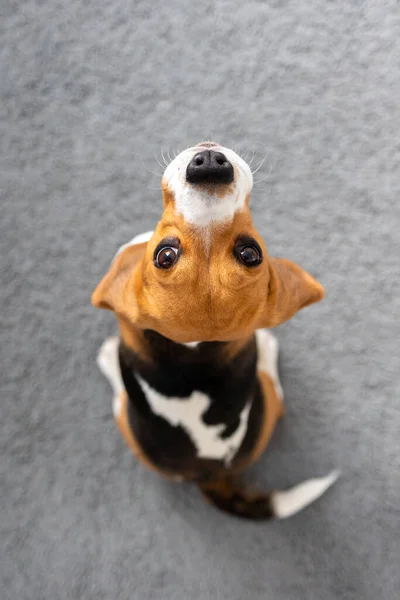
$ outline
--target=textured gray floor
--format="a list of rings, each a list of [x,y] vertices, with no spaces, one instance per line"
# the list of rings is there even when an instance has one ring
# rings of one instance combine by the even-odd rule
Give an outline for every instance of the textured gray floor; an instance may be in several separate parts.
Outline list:
[[[400,399],[399,380],[400,12],[397,2],[247,1],[113,1],[91,3],[81,0],[1,1],[1,231],[1,514],[0,600],[116,599],[155,600],[266,600],[397,599],[399,595],[400,517]],[[115,329],[112,316],[90,307],[89,296],[119,244],[154,225],[162,209],[156,173],[160,170],[153,153],[190,144],[206,137],[268,155],[253,197],[254,216],[271,253],[292,258],[318,276],[328,292],[324,302],[304,312],[278,330],[282,348],[281,369],[287,400],[287,416],[276,432],[269,452],[250,475],[261,487],[285,486],[340,465],[343,478],[322,500],[289,521],[253,525],[232,520],[205,506],[193,489],[166,484],[134,462],[115,429],[111,414],[111,392],[95,366],[95,354],[102,340]]]

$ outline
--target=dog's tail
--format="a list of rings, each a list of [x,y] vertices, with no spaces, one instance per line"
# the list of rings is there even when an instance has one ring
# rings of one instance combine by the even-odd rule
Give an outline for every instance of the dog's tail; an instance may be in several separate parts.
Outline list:
[[[263,494],[250,492],[237,484],[234,479],[228,479],[221,481],[204,484],[200,486],[201,491],[207,501],[219,509],[235,516],[252,520],[264,520],[274,518],[283,519],[291,516],[300,511],[317,499],[336,481],[339,475],[339,471],[334,471],[325,477],[310,479],[303,482],[290,489],[283,491],[275,491]]]

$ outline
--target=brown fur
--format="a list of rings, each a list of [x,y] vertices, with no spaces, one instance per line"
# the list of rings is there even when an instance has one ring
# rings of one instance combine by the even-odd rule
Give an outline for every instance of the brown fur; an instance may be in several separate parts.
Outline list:
[[[274,383],[269,375],[259,370],[258,376],[262,386],[264,403],[264,413],[259,435],[257,442],[251,453],[246,459],[246,467],[257,461],[266,448],[271,438],[278,420],[284,416],[284,410],[283,399],[278,396]]]
[[[285,259],[269,258],[263,241],[253,226],[249,209],[237,213],[232,222],[212,226],[208,233],[210,247],[206,248],[203,232],[194,226],[187,224],[181,215],[177,215],[168,203],[162,218],[149,242],[126,248],[115,260],[110,269],[93,294],[92,301],[95,306],[112,310],[120,317],[140,328],[150,328],[177,342],[235,340],[249,336],[258,328],[276,326],[288,320],[300,309],[323,298],[323,287],[294,263]],[[236,238],[242,234],[251,235],[260,244],[264,255],[263,263],[254,269],[243,268],[233,256],[232,249]],[[167,237],[177,237],[183,246],[182,254],[176,266],[169,270],[156,269],[153,263],[154,250],[160,241]]]
[[[117,317],[119,328],[120,337],[126,346],[135,352],[142,360],[151,361],[151,357],[143,334],[143,330],[133,325],[124,317]]]

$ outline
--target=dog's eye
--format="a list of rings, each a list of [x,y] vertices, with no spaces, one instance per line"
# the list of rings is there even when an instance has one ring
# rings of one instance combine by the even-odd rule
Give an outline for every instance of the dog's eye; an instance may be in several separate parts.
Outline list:
[[[261,257],[259,252],[256,247],[252,246],[244,246],[240,251],[240,256],[243,263],[249,266],[252,266],[260,263]]]
[[[170,239],[165,239],[159,244],[155,250],[154,255],[154,263],[157,268],[164,269],[168,269],[172,267],[177,261],[179,257],[180,251],[180,243],[178,239],[172,238]]]
[[[258,244],[255,240],[239,239],[236,243],[234,250],[235,257],[239,262],[248,267],[253,267],[259,265],[262,261],[262,253],[261,249]]]
[[[159,268],[167,269],[173,266],[177,260],[178,254],[177,249],[170,247],[165,247],[158,251],[155,261],[155,265]]]

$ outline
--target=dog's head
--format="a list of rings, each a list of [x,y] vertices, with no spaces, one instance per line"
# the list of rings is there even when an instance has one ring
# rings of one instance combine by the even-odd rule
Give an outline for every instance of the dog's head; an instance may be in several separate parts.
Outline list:
[[[250,335],[256,328],[276,326],[290,319],[298,310],[322,299],[324,293],[321,285],[293,262],[269,257],[264,242],[253,225],[249,207],[249,199],[253,181],[250,167],[233,151],[210,142],[204,142],[179,154],[168,166],[162,179],[164,211],[155,231],[146,242],[136,241],[121,248],[106,275],[95,290],[92,299],[95,306],[112,310],[122,319],[142,329],[152,329],[177,342],[206,341],[227,341]]]

